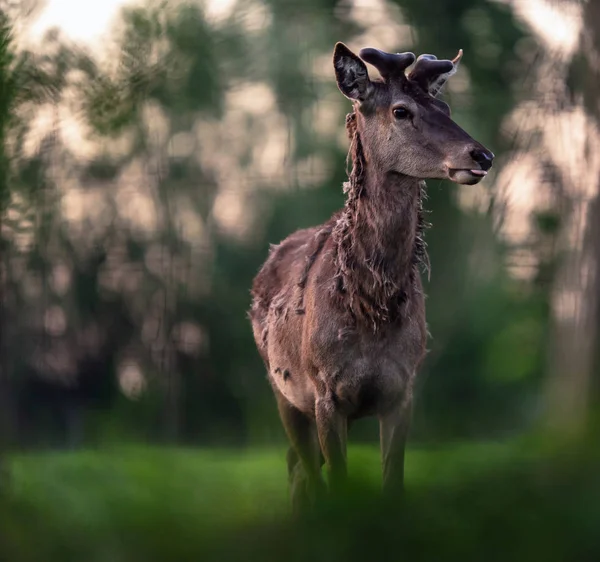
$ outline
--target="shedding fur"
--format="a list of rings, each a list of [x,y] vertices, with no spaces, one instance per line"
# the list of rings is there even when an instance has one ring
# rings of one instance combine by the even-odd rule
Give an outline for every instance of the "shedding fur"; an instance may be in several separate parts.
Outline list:
[[[347,196],[345,207],[341,215],[336,221],[332,234],[335,245],[336,265],[337,269],[333,285],[334,289],[345,302],[350,316],[353,322],[361,322],[376,332],[383,324],[399,320],[407,297],[407,289],[390,270],[389,265],[376,257],[365,263],[372,280],[369,292],[364,290],[364,285],[357,275],[358,258],[354,252],[360,219],[358,207],[365,192],[365,178],[366,162],[361,139],[357,126],[356,112],[347,114],[346,123],[350,144],[347,162],[351,164],[348,181],[344,185],[344,192]],[[414,290],[418,287],[415,281],[420,268],[429,273],[430,267],[424,233],[429,226],[424,217],[423,201],[426,197],[425,182],[420,182],[418,200],[418,220],[414,245],[412,249],[412,269],[409,273],[408,281]]]

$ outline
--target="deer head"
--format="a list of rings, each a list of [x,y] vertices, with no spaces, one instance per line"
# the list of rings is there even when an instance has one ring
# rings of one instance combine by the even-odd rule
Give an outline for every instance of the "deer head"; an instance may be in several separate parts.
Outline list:
[[[494,154],[472,138],[450,118],[450,107],[436,97],[447,79],[456,72],[462,51],[452,60],[438,60],[432,55],[420,55],[409,75],[405,74],[406,69],[416,61],[413,53],[391,54],[372,48],[361,49],[358,57],[342,43],[336,43],[333,59],[337,83],[341,92],[353,102],[357,119],[357,126],[368,162],[384,173],[394,172],[421,179],[448,179],[461,184],[477,184],[492,166]],[[382,80],[370,80],[365,61],[379,70]]]

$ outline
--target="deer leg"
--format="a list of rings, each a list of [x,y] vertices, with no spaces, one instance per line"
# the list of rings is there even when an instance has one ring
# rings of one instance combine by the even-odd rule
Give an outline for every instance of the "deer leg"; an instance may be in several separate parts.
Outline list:
[[[329,392],[325,396],[318,396],[316,403],[316,419],[319,439],[329,474],[329,485],[332,493],[337,494],[342,491],[345,486],[347,475],[346,447],[347,443],[347,419],[338,409],[333,398]]]
[[[380,418],[380,433],[383,475],[383,489],[385,493],[402,494],[404,489],[404,473],[405,449],[411,422],[412,410],[412,397],[409,392],[398,409]]]
[[[302,512],[325,492],[325,485],[321,472],[323,461],[319,445],[315,423],[308,417],[288,402],[286,398],[275,388],[279,414],[291,445],[287,454],[288,479],[290,487],[292,510],[296,512]]]

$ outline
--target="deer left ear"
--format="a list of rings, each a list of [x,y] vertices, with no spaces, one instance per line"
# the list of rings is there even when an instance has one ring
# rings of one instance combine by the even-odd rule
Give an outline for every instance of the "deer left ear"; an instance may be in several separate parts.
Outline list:
[[[366,66],[362,60],[350,50],[347,46],[340,42],[338,42],[335,47],[333,58],[335,72],[337,84],[340,90],[347,98],[357,101],[365,101],[372,91],[373,86],[369,78]]]
[[[460,49],[456,57],[452,60],[453,68],[448,72],[439,75],[434,79],[430,83],[428,87],[428,91],[431,96],[435,97],[438,95],[449,78],[457,72],[459,64],[463,54],[463,50]]]

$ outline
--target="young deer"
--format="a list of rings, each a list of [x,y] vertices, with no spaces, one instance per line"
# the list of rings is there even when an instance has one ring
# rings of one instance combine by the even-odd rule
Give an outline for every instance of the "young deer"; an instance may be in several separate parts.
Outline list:
[[[456,70],[462,52],[453,60],[438,60],[432,55],[421,55],[408,76],[404,72],[415,60],[413,53],[389,54],[372,48],[362,49],[358,58],[343,43],[336,44],[333,60],[338,87],[354,106],[346,121],[353,165],[345,190],[347,196],[346,206],[322,226],[296,231],[273,249],[253,283],[250,316],[257,348],[267,367],[283,424],[291,443],[287,459],[293,506],[300,507],[326,489],[320,469],[325,461],[332,493],[342,489],[346,475],[346,446],[348,422],[364,416],[379,417],[384,490],[401,491],[404,477],[404,450],[410,423],[415,376],[425,354],[427,335],[424,298],[418,266],[428,264],[423,235],[422,203],[426,178],[448,178],[460,184],[477,184],[491,167],[494,155],[473,139],[451,119],[448,104],[435,98],[445,82]],[[364,60],[378,69],[383,80],[371,81]]]

